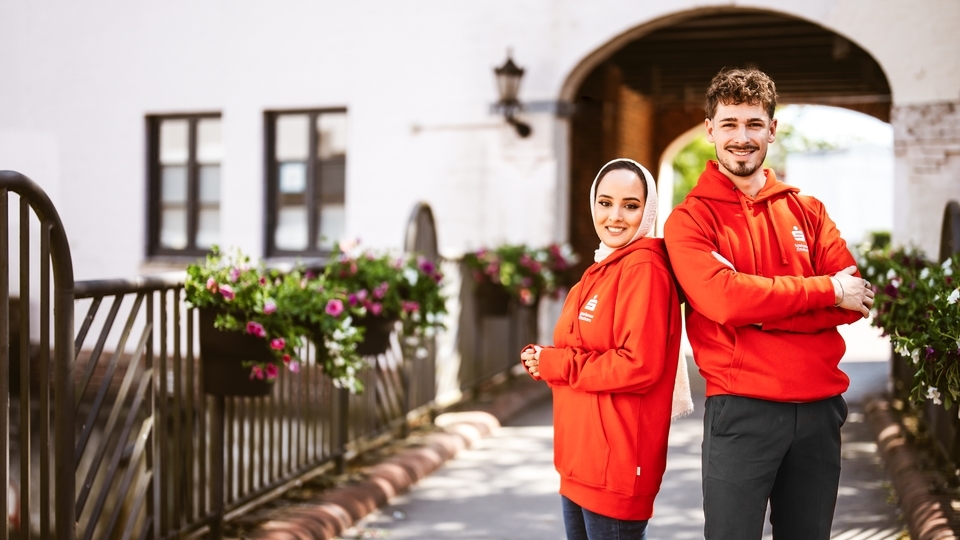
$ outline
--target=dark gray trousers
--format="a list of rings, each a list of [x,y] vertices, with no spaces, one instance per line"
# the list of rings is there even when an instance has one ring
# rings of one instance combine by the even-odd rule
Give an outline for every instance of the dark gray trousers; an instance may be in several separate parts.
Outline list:
[[[706,540],[761,540],[768,499],[771,507],[771,520],[774,540],[829,540],[836,502],[840,471],[840,428],[846,419],[847,407],[842,395],[811,403],[785,403],[728,395],[708,397],[705,407],[702,470]]]

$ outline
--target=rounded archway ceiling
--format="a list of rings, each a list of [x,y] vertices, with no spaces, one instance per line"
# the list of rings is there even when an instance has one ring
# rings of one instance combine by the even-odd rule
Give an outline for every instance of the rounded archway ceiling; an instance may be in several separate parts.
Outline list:
[[[781,103],[811,103],[833,105],[856,109],[888,121],[891,96],[888,82],[879,65],[865,50],[834,32],[807,21],[767,12],[738,11],[694,16],[654,31],[631,42],[615,53],[609,60],[620,69],[623,83],[662,105],[702,105],[703,94],[711,78],[724,67],[755,66],[767,72],[776,82]]]

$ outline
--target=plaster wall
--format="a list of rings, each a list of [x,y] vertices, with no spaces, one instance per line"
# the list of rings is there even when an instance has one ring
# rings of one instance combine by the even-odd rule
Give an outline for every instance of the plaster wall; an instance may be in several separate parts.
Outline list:
[[[18,169],[40,183],[58,205],[72,245],[77,279],[131,276],[144,271],[146,227],[145,114],[219,111],[224,121],[221,242],[260,256],[264,244],[263,111],[295,108],[347,107],[350,125],[347,173],[347,233],[375,247],[399,247],[408,213],[419,199],[430,203],[436,213],[441,251],[451,256],[482,245],[505,241],[538,243],[566,239],[567,125],[551,112],[526,112],[535,132],[522,140],[489,109],[497,98],[491,68],[503,62],[507,48],[527,71],[520,94],[524,102],[568,99],[587,72],[625,40],[632,39],[691,10],[738,7],[772,10],[807,19],[840,33],[872,53],[889,79],[898,113],[895,122],[912,125],[906,112],[960,100],[960,4],[952,0],[801,0],[765,1],[677,0],[629,2],[625,0],[500,0],[466,3],[435,0],[334,2],[289,0],[267,4],[245,0],[199,0],[188,3],[103,1],[80,4],[59,0],[41,3],[18,1],[0,3],[0,168]],[[948,184],[954,157],[947,158],[945,171],[931,176],[913,167],[926,156],[923,136],[898,145],[896,193],[909,195],[897,203],[895,233],[906,240],[923,236],[940,208],[935,189]]]

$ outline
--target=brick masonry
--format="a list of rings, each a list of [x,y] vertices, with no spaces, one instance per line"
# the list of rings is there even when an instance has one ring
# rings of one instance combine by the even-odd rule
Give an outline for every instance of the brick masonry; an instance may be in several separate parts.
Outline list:
[[[894,128],[894,143],[896,162],[894,237],[895,243],[917,245],[933,258],[938,255],[943,212],[948,200],[960,200],[960,101],[896,105],[892,110],[891,121]]]

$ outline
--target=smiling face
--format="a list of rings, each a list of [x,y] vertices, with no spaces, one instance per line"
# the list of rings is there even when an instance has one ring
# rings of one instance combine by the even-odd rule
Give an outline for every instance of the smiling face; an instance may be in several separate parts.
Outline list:
[[[594,219],[596,232],[604,244],[615,249],[627,245],[634,237],[642,221],[645,202],[642,181],[635,172],[624,169],[615,169],[605,174],[598,183],[594,205]]]
[[[768,145],[774,141],[777,123],[776,119],[772,119],[760,104],[752,105],[745,103],[730,105],[719,103],[713,118],[706,120],[707,140],[714,144],[721,171],[738,185],[759,183],[757,190],[765,183],[762,166],[767,153]]]

